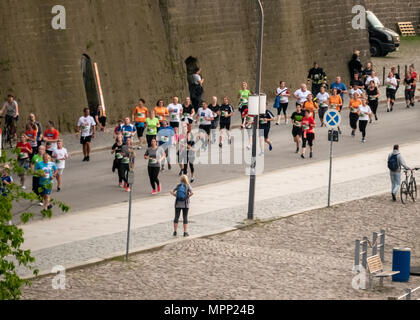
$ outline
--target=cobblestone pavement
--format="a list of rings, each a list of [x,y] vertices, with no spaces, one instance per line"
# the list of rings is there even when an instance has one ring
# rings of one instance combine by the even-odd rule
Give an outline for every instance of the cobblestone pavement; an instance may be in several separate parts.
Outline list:
[[[334,207],[315,210],[268,223],[264,223],[224,234],[169,244],[160,249],[131,256],[129,263],[117,260],[66,272],[66,290],[52,290],[50,276],[33,280],[32,286],[24,289],[23,299],[251,299],[385,299],[390,296],[400,296],[407,287],[420,286],[420,278],[412,277],[409,283],[395,283],[385,279],[385,287],[371,292],[354,290],[351,285],[354,248],[354,241],[365,235],[371,238],[374,231],[385,229],[386,233],[385,268],[391,269],[392,247],[408,247],[412,249],[412,265],[420,264],[420,232],[418,228],[420,220],[420,204],[393,204],[387,195],[349,202]]]

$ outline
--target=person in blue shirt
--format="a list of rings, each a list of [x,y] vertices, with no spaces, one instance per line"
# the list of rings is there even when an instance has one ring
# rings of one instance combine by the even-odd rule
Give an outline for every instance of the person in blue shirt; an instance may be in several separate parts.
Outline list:
[[[5,165],[3,168],[1,177],[0,192],[3,195],[1,196],[6,196],[8,192],[7,185],[13,184],[13,179],[10,175],[10,173],[8,165]]]
[[[136,133],[136,127],[130,123],[130,119],[128,117],[124,119],[124,124],[120,126],[117,130],[117,132],[121,132],[123,136],[123,142],[125,145],[128,138],[129,138],[133,141],[134,136]]]
[[[332,83],[330,88],[331,90],[336,89],[337,89],[338,93],[341,97],[344,102],[344,94],[347,93],[347,88],[343,82],[340,76],[337,76],[336,79],[336,81]]]
[[[41,194],[43,197],[43,202],[44,210],[49,210],[53,207],[50,204],[50,196],[53,184],[53,180],[57,173],[57,166],[51,161],[49,156],[46,152],[43,156],[43,161],[38,162],[35,167],[35,171],[42,171],[45,173],[41,176],[40,174],[39,185],[41,189]]]
[[[170,148],[172,145],[173,138],[171,138],[175,136],[175,131],[173,127],[169,126],[166,120],[164,120],[158,130],[157,137],[158,143],[160,148],[163,148],[164,152],[165,152],[166,156],[166,160],[168,164],[168,170],[171,170],[170,152]],[[164,171],[165,159],[165,158],[164,158],[161,165],[161,171]]]

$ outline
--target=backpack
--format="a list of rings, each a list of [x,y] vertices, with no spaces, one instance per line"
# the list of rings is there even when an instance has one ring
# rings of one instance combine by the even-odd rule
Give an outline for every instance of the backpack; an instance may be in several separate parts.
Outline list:
[[[398,154],[394,154],[393,156],[392,154],[388,160],[388,168],[392,171],[397,171],[399,169],[398,158]]]
[[[184,184],[180,184],[177,190],[176,197],[177,201],[184,201],[188,198],[187,189],[186,185]]]

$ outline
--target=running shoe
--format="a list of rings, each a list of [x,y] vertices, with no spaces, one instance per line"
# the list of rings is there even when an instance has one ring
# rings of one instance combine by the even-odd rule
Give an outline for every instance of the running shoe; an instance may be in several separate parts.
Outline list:
[[[151,194],[153,195],[157,194],[157,191],[155,190],[153,190]]]
[[[269,151],[272,151],[273,149],[272,144],[270,144],[269,147]]]
[[[161,192],[161,187],[162,187],[161,183],[158,187],[158,192]]]

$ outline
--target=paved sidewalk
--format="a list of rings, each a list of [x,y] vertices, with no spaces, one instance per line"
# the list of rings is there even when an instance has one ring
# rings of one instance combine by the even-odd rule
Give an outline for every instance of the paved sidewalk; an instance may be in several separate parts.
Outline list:
[[[37,261],[36,266],[43,272],[48,272],[56,265],[70,266],[103,259],[122,254],[125,248],[127,223],[128,203],[123,203],[103,208],[60,217],[51,221],[45,220],[23,226],[25,237],[25,248],[31,249]],[[256,217],[262,219],[284,217],[309,210],[327,206],[328,160],[276,171],[257,177],[256,210]],[[233,229],[246,220],[249,182],[249,177],[242,178],[196,188],[191,202],[190,225],[190,233],[198,236],[216,233]],[[334,159],[332,202],[335,204],[388,192],[390,188],[386,159],[390,148],[372,151],[368,153]],[[154,198],[133,202],[131,246],[133,251],[156,246],[160,244],[176,241],[172,237],[172,226],[174,198],[169,195],[160,195]],[[401,150],[409,165],[417,165],[420,158],[420,143],[402,146]],[[25,275],[28,271],[20,269],[20,274]]]

